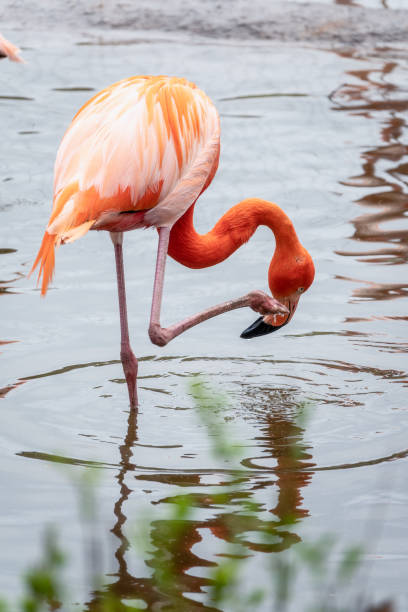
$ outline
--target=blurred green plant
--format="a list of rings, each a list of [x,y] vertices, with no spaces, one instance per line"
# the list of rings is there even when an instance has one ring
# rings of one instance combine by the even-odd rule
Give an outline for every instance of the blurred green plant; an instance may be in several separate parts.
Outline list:
[[[65,563],[65,556],[59,548],[57,544],[56,536],[54,530],[48,529],[45,535],[43,545],[42,559],[26,572],[22,579],[23,585],[23,596],[17,607],[20,612],[42,612],[48,610],[56,610],[61,606],[61,602],[64,598],[64,591],[61,571]],[[5,600],[0,600],[0,612],[8,612],[12,609]]]

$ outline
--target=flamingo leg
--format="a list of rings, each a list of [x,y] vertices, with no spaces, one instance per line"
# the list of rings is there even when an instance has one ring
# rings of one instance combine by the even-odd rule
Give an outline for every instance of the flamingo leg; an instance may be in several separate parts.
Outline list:
[[[215,316],[234,309],[245,307],[249,307],[262,315],[277,315],[288,314],[289,310],[275,299],[260,291],[253,291],[243,296],[214,306],[186,318],[166,328],[160,326],[160,316],[163,290],[165,267],[171,228],[165,227],[158,228],[159,238],[153,294],[149,332],[149,337],[154,344],[164,346],[175,337],[194,326]]]
[[[123,232],[109,232],[114,245],[119,303],[120,322],[121,332],[121,348],[120,355],[127,384],[131,409],[137,407],[137,380],[138,362],[130,346],[127,313],[126,297],[122,248],[123,236]]]

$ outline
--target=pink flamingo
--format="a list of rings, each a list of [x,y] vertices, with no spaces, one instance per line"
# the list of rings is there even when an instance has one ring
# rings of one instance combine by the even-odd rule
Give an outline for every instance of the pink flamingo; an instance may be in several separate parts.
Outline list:
[[[42,295],[46,292],[53,274],[55,248],[83,236],[89,230],[108,230],[115,250],[121,332],[121,357],[132,407],[137,405],[137,360],[130,348],[122,251],[123,232],[142,227],[157,227],[159,238],[149,333],[152,342],[161,346],[195,325],[229,310],[248,306],[261,315],[241,336],[246,338],[269,333],[287,324],[293,315],[300,296],[312,283],[314,276],[313,260],[299,241],[292,223],[286,214],[275,204],[256,198],[244,200],[229,210],[206,235],[199,235],[193,227],[193,211],[196,200],[211,182],[218,166],[219,154],[219,116],[211,100],[193,84],[183,79],[163,76],[137,76],[116,83],[101,91],[85,104],[75,116],[63,138],[56,158],[53,209],[40,249],[31,271],[40,263],[38,281],[42,275]],[[275,234],[276,248],[269,268],[268,279],[273,298],[260,291],[253,291],[243,296],[212,307],[165,328],[160,325],[160,316],[165,266],[167,254],[189,268],[201,268],[214,265],[224,260],[250,238],[260,224],[268,226]]]
[[[12,61],[23,63],[23,58],[19,57],[20,49],[5,38],[0,34],[0,58],[7,57]]]

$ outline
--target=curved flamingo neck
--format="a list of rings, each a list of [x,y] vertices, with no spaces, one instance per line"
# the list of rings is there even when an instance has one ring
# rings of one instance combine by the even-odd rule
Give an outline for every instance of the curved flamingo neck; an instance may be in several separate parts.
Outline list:
[[[291,221],[281,208],[275,204],[261,199],[254,198],[244,200],[227,211],[210,231],[203,235],[196,232],[193,222],[194,203],[176,223],[171,231],[168,253],[173,258],[180,263],[191,268],[205,268],[221,262],[227,258],[253,235],[258,226],[264,225],[270,228],[275,235],[276,245],[275,257],[288,251],[293,253],[302,248]]]

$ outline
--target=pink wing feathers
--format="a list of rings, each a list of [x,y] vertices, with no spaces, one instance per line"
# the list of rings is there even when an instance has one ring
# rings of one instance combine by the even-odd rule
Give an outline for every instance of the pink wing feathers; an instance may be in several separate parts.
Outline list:
[[[0,34],[0,57],[8,57],[12,61],[24,63],[23,58],[19,57],[20,49],[5,38]]]
[[[53,210],[33,270],[41,260],[39,278],[42,274],[42,294],[45,294],[53,273],[55,247],[62,243],[74,241],[92,228],[110,229],[108,225],[124,211],[144,211],[144,225],[172,225],[197,198],[210,182],[216,170],[219,152],[219,120],[217,112],[209,98],[192,84],[180,78],[139,76],[121,81],[103,90],[86,103],[74,118],[63,139],[56,157]]]

